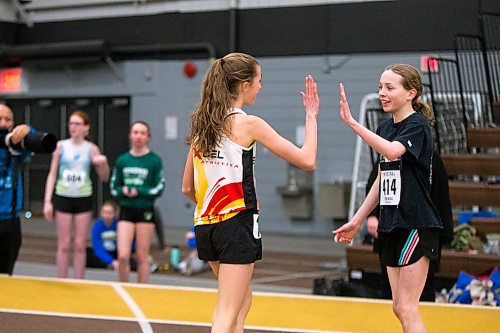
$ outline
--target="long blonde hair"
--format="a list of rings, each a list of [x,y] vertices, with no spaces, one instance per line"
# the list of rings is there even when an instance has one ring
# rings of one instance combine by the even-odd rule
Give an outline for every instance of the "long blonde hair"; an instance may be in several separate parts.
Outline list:
[[[395,73],[403,77],[402,83],[403,87],[407,90],[415,89],[417,93],[416,94],[412,101],[412,106],[414,110],[423,114],[430,124],[433,124],[435,120],[433,112],[430,106],[426,103],[422,101],[420,97],[422,94],[423,88],[422,79],[420,74],[416,68],[410,65],[406,64],[393,64],[386,67],[385,70],[390,70]]]
[[[200,101],[196,107],[191,117],[191,142],[193,147],[203,155],[210,153],[219,143],[222,137],[230,133],[229,125],[226,121],[228,111],[234,104],[240,93],[240,87],[243,82],[251,82],[256,75],[258,63],[254,57],[243,53],[231,53],[215,61],[208,70],[203,81],[200,94]]]

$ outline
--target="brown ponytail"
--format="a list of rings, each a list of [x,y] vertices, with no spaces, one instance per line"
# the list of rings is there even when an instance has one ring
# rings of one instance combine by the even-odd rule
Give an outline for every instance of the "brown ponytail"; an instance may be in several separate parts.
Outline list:
[[[254,57],[243,53],[231,53],[222,58],[215,61],[208,70],[203,81],[200,94],[200,101],[196,107],[191,117],[191,145],[203,155],[210,153],[219,143],[223,135],[229,134],[229,127],[226,121],[228,111],[234,104],[239,95],[240,85],[244,82],[250,82],[256,76],[258,63]]]
[[[412,102],[412,106],[415,111],[420,112],[425,116],[430,125],[433,125],[435,121],[434,115],[431,107],[427,103],[422,101],[419,97],[416,97]]]

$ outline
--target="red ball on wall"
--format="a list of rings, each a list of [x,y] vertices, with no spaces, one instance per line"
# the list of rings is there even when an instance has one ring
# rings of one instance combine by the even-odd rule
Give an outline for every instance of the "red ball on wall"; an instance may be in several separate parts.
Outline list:
[[[184,74],[189,78],[191,78],[195,76],[197,72],[197,68],[195,63],[191,61],[186,61],[183,68],[184,72]]]

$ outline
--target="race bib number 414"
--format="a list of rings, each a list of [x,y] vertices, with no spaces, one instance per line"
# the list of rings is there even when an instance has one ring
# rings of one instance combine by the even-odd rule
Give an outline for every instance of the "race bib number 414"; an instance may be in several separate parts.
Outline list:
[[[401,175],[400,170],[381,170],[380,198],[380,205],[398,205],[400,201],[401,189]]]

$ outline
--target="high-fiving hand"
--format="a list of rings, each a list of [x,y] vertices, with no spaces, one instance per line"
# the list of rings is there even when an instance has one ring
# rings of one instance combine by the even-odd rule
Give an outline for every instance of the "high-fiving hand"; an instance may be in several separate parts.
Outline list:
[[[319,98],[317,88],[317,83],[315,83],[313,78],[310,74],[306,78],[305,84],[306,92],[302,92],[300,93],[302,97],[303,103],[306,110],[306,114],[312,116],[317,117],[319,110],[319,103],[320,105]]]
[[[342,83],[340,83],[340,116],[342,120],[343,121],[347,124],[349,124],[354,120],[351,114],[349,106],[347,101],[345,92],[344,87]]]

